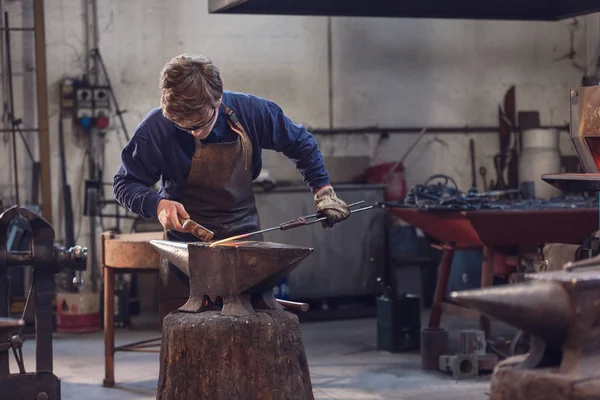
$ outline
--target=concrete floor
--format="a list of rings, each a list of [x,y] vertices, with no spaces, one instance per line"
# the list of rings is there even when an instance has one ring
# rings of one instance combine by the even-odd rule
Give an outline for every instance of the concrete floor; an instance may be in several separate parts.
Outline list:
[[[372,319],[350,320],[302,323],[302,332],[316,400],[392,399],[397,400],[440,400],[444,399],[481,400],[489,398],[489,375],[470,380],[456,381],[441,373],[421,371],[419,352],[395,354],[376,351],[376,321]],[[131,400],[154,399],[158,373],[158,354],[120,352],[116,354],[115,372],[117,384],[115,388],[103,388],[102,383],[104,375],[103,332],[88,334],[56,334],[54,339],[55,373],[62,381],[62,400],[72,400],[127,399]],[[160,336],[158,330],[142,330],[117,329],[116,338],[117,345]],[[450,330],[451,343],[456,342],[460,329],[477,327],[472,322],[448,316],[444,318],[443,325]],[[35,365],[34,352],[35,344],[34,340],[27,340],[23,348],[27,371],[32,371]],[[11,371],[17,370],[14,364]]]

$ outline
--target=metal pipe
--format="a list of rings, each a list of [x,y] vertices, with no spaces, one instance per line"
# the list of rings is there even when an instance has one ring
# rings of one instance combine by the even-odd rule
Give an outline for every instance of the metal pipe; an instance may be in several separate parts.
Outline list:
[[[14,97],[12,77],[12,61],[10,37],[10,31],[5,29],[5,41],[7,64],[7,70],[6,70],[8,85],[9,111],[9,115],[11,127],[12,151],[13,159],[15,194],[15,201],[18,206],[20,204],[19,189],[18,168],[16,131],[14,111]],[[9,16],[6,10],[4,15],[5,19],[5,27],[9,29]]]
[[[328,62],[328,97],[329,119],[329,129],[333,129],[334,119],[334,112],[333,107],[334,103],[333,98],[333,68],[332,61],[333,63],[332,46],[332,19],[329,15],[327,18],[327,40]]]
[[[51,168],[48,114],[47,79],[46,70],[46,51],[44,13],[44,0],[34,0],[35,51],[36,75],[37,108],[39,139],[39,156],[41,171],[41,180],[42,202],[41,208],[44,219],[51,225],[53,224],[52,211]]]
[[[83,17],[85,25],[84,36],[84,43],[86,52],[90,50],[89,25],[89,1],[87,0],[82,1],[84,4]],[[86,54],[85,61],[85,77],[89,82],[90,76],[90,58]]]
[[[36,28],[32,27],[16,27],[14,28],[0,28],[0,31],[30,31],[34,32]]]
[[[97,65],[99,65],[102,70],[103,75],[109,88],[110,88],[109,93],[114,104],[115,108],[115,113],[119,118],[120,122],[126,141],[130,140],[123,116],[124,111],[120,109],[118,102],[111,83],[109,75],[101,55],[98,48],[96,48],[91,51]]]
[[[2,87],[7,87],[6,77],[5,56],[5,48],[4,37],[0,36],[0,59],[1,81]],[[4,15],[5,7],[4,0],[0,0],[0,15]],[[4,89],[2,92],[2,103],[6,105],[7,99],[7,94]],[[0,30],[4,31],[8,28],[4,26],[4,20],[2,20]],[[4,124],[1,125],[4,126]]]
[[[423,127],[389,127],[389,128],[373,126],[366,127],[325,129],[327,128],[306,128],[313,134],[327,135],[344,134],[400,134],[419,133]],[[461,127],[427,127],[427,133],[445,134],[449,134],[453,133],[457,134],[480,133],[498,133],[500,127],[496,126],[467,126]],[[569,131],[569,124],[561,125],[540,126],[539,129],[555,129],[561,131]]]
[[[32,128],[28,129],[20,129],[20,131],[24,133],[27,132],[39,132],[39,129],[37,128]],[[0,133],[8,133],[12,132],[12,129],[0,129]]]
[[[95,50],[99,48],[99,32],[98,21],[97,4],[96,0],[91,0],[92,12],[92,19],[93,39],[92,46]],[[94,85],[99,85],[99,78],[98,61],[94,60],[93,64],[94,76],[94,82],[93,80]],[[89,53],[87,56],[89,57]]]

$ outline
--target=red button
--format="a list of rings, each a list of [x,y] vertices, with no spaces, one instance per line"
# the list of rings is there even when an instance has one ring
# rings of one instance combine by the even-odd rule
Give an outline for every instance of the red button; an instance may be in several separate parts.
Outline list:
[[[109,119],[107,116],[101,115],[96,118],[96,126],[101,129],[107,128],[109,125]]]

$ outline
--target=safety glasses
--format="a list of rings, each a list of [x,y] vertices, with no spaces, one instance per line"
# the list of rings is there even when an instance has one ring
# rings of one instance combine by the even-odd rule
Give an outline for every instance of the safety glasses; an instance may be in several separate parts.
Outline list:
[[[212,114],[208,121],[202,124],[197,125],[190,127],[184,127],[179,125],[173,121],[171,121],[177,128],[190,132],[197,131],[211,124],[213,121],[217,112],[218,108],[218,107],[214,109]]]

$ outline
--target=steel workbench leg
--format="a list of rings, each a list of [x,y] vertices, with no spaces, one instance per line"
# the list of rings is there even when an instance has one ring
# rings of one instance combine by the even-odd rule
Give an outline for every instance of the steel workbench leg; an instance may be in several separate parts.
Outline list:
[[[104,266],[104,322],[105,344],[105,378],[103,384],[106,387],[113,387],[115,383],[114,370],[114,349],[115,345],[114,318],[114,309],[115,305],[114,298],[114,279],[115,273],[113,268]]]
[[[455,249],[451,247],[444,247],[439,267],[432,308],[429,321],[429,328],[439,328],[442,314],[442,304],[446,294],[452,261]]]
[[[481,288],[489,287],[493,286],[494,270],[494,264],[496,260],[496,255],[494,250],[488,247],[483,247],[482,252],[482,267],[481,284]],[[485,332],[486,339],[490,339],[491,329],[491,321],[487,316],[481,315],[480,318],[480,329]]]

